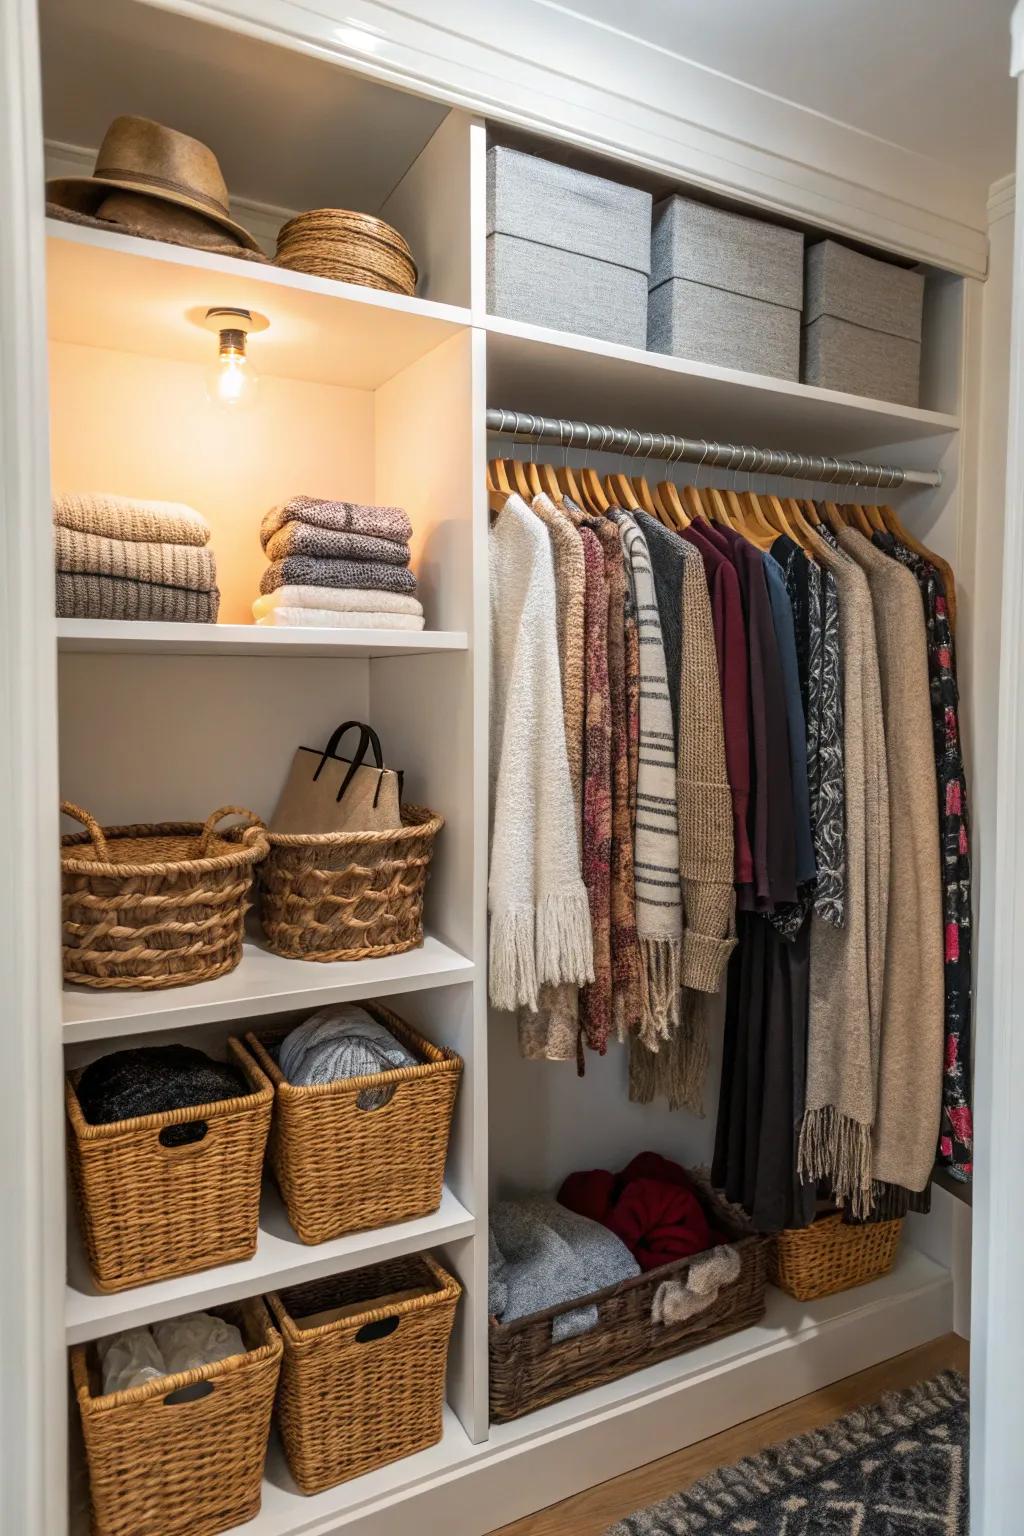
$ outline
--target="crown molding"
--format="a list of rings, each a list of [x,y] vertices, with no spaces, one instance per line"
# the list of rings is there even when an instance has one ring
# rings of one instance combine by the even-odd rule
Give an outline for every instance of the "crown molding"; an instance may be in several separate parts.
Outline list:
[[[493,10],[472,0],[145,0],[150,4],[337,62],[354,71],[503,123],[559,139],[718,193],[966,275],[983,276],[987,266],[986,189],[962,172],[712,70],[621,30],[609,48],[609,30],[546,0],[503,0],[500,28],[493,25]],[[509,38],[516,38],[515,69],[509,68]]]
[[[1001,219],[1013,216],[1015,208],[1016,175],[1011,173],[991,184],[987,204],[988,223],[990,227]]]

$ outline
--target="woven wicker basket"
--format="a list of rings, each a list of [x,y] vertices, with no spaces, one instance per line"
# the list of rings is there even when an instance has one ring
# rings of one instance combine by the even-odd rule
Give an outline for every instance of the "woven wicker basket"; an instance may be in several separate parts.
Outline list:
[[[71,1371],[83,1429],[89,1472],[93,1536],[211,1536],[252,1519],[260,1509],[263,1471],[273,1403],[283,1346],[261,1300],[211,1309],[239,1326],[250,1352],[114,1394],[103,1395],[93,1348],[75,1347],[71,1352]]]
[[[347,1274],[314,1281],[266,1298],[285,1342],[277,1409],[286,1458],[301,1492],[312,1494],[434,1445],[441,1439],[448,1344],[461,1288],[429,1255],[413,1255]],[[304,1330],[295,1322],[330,1307],[359,1304],[346,1319]],[[375,1307],[374,1303],[394,1292],[419,1286],[430,1287],[429,1295]]]
[[[889,1272],[894,1263],[902,1229],[902,1219],[877,1223],[847,1224],[840,1212],[823,1216],[805,1229],[784,1230],[773,1240],[769,1254],[769,1276],[771,1283],[802,1302],[834,1294],[867,1283]]]
[[[304,212],[292,218],[279,230],[275,262],[279,266],[341,281],[411,296],[416,293],[417,271],[410,249],[402,236],[384,221],[367,214],[337,209],[321,209]]]
[[[216,978],[232,970],[241,960],[244,919],[255,865],[268,851],[263,828],[251,812],[230,806],[214,812],[205,823],[174,823],[101,828],[87,812],[65,801],[61,811],[83,823],[87,831],[62,837],[63,972],[67,981],[95,988],[164,988]],[[231,813],[244,816],[250,824],[217,832],[217,822]]]
[[[228,1039],[229,1060],[244,1074],[252,1089],[249,1095],[108,1124],[87,1124],[74,1091],[78,1073],[70,1074],[65,1083],[69,1166],[89,1263],[97,1289],[109,1293],[251,1257],[256,1249],[263,1157],[270,1125],[273,1096],[272,1085],[239,1041]],[[205,1132],[186,1144],[166,1146],[168,1128],[183,1125],[205,1127]]]
[[[686,1279],[691,1260],[677,1261],[582,1298],[504,1324],[491,1317],[489,1328],[490,1386],[490,1417],[495,1424],[508,1421],[731,1334],[757,1322],[764,1315],[768,1239],[754,1233],[740,1216],[697,1173],[688,1173],[715,1228],[722,1232],[740,1255],[740,1274],[704,1312],[670,1327],[652,1320],[654,1293],[664,1281]],[[598,1321],[593,1331],[557,1342],[552,1339],[552,1322],[559,1314],[584,1306],[597,1306]]]
[[[246,1043],[260,1068],[274,1085],[275,1097],[268,1156],[293,1228],[304,1243],[318,1244],[350,1232],[372,1229],[430,1214],[440,1206],[451,1120],[464,1062],[452,1051],[435,1047],[389,1010],[377,1004],[362,1005],[418,1057],[422,1064],[374,1075],[306,1087],[288,1084],[277,1065],[276,1050],[287,1030],[246,1035]]]
[[[436,836],[444,819],[423,807],[402,806],[403,827],[396,830],[302,836],[267,833],[270,852],[259,873],[260,917],[269,946],[275,953],[289,958],[324,961],[357,960],[400,953],[420,946],[423,941],[423,898]]]

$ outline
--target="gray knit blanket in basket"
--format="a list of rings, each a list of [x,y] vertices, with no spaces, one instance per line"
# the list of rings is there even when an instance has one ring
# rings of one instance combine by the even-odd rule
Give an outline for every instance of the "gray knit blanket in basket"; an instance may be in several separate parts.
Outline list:
[[[621,1240],[606,1227],[541,1196],[497,1203],[491,1210],[489,1246],[489,1311],[503,1323],[596,1293],[605,1287],[639,1275],[640,1267]],[[597,1306],[582,1306],[561,1313],[552,1320],[552,1339],[557,1342],[589,1332],[598,1324]]]

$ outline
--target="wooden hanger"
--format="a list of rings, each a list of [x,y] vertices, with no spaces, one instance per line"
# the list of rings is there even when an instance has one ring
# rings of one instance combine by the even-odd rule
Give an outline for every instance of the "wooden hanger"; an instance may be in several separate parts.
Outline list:
[[[658,517],[658,512],[650,486],[645,476],[638,476],[632,478],[632,486],[640,506],[649,516]]]
[[[500,512],[509,498],[514,492],[507,473],[506,461],[500,459],[488,461],[486,483],[487,483],[489,512],[494,515]]]
[[[546,463],[538,465],[538,471],[542,486],[544,492],[556,506],[561,502],[561,490],[554,467]]]
[[[579,482],[583,498],[581,505],[593,516],[602,517],[608,512],[610,504],[599,476],[593,468],[586,466],[579,472]]]
[[[655,495],[656,505],[660,509],[662,521],[672,530],[681,531],[689,526],[691,519],[679,495],[678,487],[668,479],[656,486]]]
[[[708,519],[728,527],[732,526],[723,493],[717,487],[709,486],[704,489],[703,497],[704,505]]]
[[[784,505],[794,540],[800,544],[802,548],[809,552],[812,547],[811,541],[814,535],[814,528],[806,516],[800,502],[794,498],[786,498]]]
[[[766,519],[760,505],[760,498],[755,492],[745,492],[739,499],[745,516],[736,529],[742,536],[761,550],[768,550],[778,537],[778,533]]]
[[[956,583],[953,568],[943,559],[918,541],[901,523],[893,507],[884,503],[879,509],[887,531],[895,538],[909,549],[936,567],[941,574],[945,590],[947,609],[951,633],[955,633],[956,609]]]
[[[584,507],[584,498],[571,467],[565,464],[556,471],[556,480],[561,494],[569,497],[579,507]]]
[[[613,473],[606,476],[605,486],[609,501],[613,505],[627,511],[639,510],[640,506],[628,476],[623,473]]]
[[[873,531],[872,527],[867,518],[864,509],[860,504],[852,503],[847,503],[840,509],[841,515],[845,516],[848,526],[854,527],[859,531],[870,541]]]
[[[882,516],[880,507],[876,504],[865,505],[863,509],[868,522],[874,531],[879,532],[887,532],[886,527]]]

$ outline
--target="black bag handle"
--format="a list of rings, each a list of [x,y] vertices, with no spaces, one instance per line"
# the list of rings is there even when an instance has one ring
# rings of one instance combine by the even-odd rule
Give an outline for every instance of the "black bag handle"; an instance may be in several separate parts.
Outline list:
[[[364,765],[368,746],[372,746],[375,764],[379,771],[378,781],[373,803],[376,809],[384,775],[383,754],[378,734],[367,724],[354,720],[349,720],[338,726],[332,734],[321,756],[320,761],[313,775],[313,781],[317,780],[328,758],[338,760],[338,748],[342,739],[349,730],[358,729],[360,733],[358,745],[336,797],[336,803],[340,803],[356,772]]]

